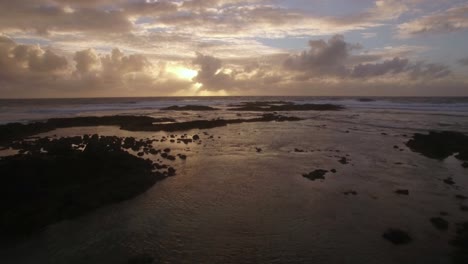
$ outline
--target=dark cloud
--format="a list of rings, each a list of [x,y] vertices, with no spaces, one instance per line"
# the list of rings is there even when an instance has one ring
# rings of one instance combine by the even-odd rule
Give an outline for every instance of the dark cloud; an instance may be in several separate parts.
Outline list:
[[[136,72],[141,72],[145,71],[146,67],[150,66],[152,64],[142,55],[138,54],[134,54],[125,56],[119,49],[116,48],[112,50],[111,55],[107,55],[101,58],[102,70],[104,75],[108,75],[112,76],[117,75],[122,75],[127,73]]]
[[[424,78],[430,78],[434,79],[441,78],[448,76],[452,73],[449,67],[445,65],[441,64],[419,62],[414,64],[407,68],[410,74],[410,75],[413,79]]]
[[[74,59],[76,63],[76,72],[80,73],[81,74],[85,74],[89,72],[92,68],[98,65],[100,61],[98,55],[91,49],[87,49],[85,50],[76,52],[74,56]]]
[[[39,50],[32,50],[29,55],[29,59],[28,63],[29,69],[33,71],[44,72],[50,72],[65,69],[68,63],[65,57],[60,56],[55,54],[49,50],[46,50],[44,54]]]
[[[468,57],[465,58],[461,59],[457,62],[461,65],[464,66],[468,66]]]
[[[401,73],[405,71],[409,63],[408,59],[395,58],[391,60],[386,60],[382,63],[366,64],[360,64],[355,66],[352,71],[351,75],[352,77],[361,78],[371,77],[383,75],[388,74],[396,74]]]
[[[378,55],[360,55],[352,54],[352,52],[363,48],[360,44],[352,44],[345,42],[344,37],[336,34],[327,41],[323,40],[319,40],[309,41],[310,49],[301,53],[300,55],[291,56],[284,61],[284,66],[287,70],[301,72],[295,76],[295,80],[301,81],[305,81],[312,78],[323,77],[323,75],[336,76],[344,78],[348,77],[355,78],[369,78],[387,75],[408,74],[412,79],[423,78],[442,78],[451,74],[451,70],[446,65],[421,62],[412,62],[405,58],[396,57],[382,61],[384,54]],[[362,63],[354,64],[359,61],[376,61],[372,63]]]
[[[346,74],[346,69],[344,65],[351,51],[359,46],[349,44],[344,41],[344,37],[340,35],[335,35],[327,41],[323,40],[313,40],[309,41],[310,50],[304,51],[299,55],[292,56],[285,60],[284,67],[287,69],[295,71],[302,71],[310,73],[312,75],[321,74],[344,75]]]
[[[206,90],[220,90],[228,88],[232,83],[232,79],[230,75],[226,74],[221,71],[222,64],[221,60],[212,56],[205,55],[198,53],[195,55],[197,55],[193,62],[194,65],[198,65],[200,68],[197,75],[194,80],[195,81],[203,84],[203,88]]]

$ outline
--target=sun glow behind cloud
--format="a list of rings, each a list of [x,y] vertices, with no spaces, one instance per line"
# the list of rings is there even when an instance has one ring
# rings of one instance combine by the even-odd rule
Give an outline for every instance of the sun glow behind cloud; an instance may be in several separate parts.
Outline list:
[[[168,67],[167,72],[171,73],[178,77],[179,79],[186,80],[191,80],[197,76],[198,75],[198,71],[181,66],[170,66],[172,67]]]

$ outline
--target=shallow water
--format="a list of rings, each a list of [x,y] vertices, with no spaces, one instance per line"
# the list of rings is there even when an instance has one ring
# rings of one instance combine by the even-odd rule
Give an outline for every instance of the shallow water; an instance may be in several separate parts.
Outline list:
[[[468,213],[459,211],[460,202],[454,198],[455,193],[468,196],[468,170],[461,167],[459,161],[453,158],[443,161],[431,160],[411,151],[403,145],[412,133],[426,131],[430,129],[468,131],[468,119],[453,114],[412,111],[353,108],[339,112],[292,112],[288,114],[307,118],[298,122],[243,123],[208,130],[179,132],[200,135],[203,144],[160,143],[159,148],[168,146],[176,153],[184,152],[188,157],[186,161],[178,160],[172,163],[177,170],[177,175],[157,183],[148,191],[134,199],[97,210],[85,216],[53,225],[30,238],[0,250],[1,263],[123,263],[131,257],[146,254],[167,263],[448,263],[452,249],[448,243],[455,233],[454,223],[468,220]],[[113,127],[59,129],[41,136],[57,136],[95,133],[109,135],[159,138],[172,133],[133,132],[123,131]],[[408,230],[414,240],[408,245],[395,246],[382,238],[383,232],[390,227]],[[218,111],[206,113],[191,112],[170,114],[178,120],[186,120],[200,118],[231,117],[237,114]],[[442,211],[449,212],[450,231],[437,231],[428,220]],[[337,169],[337,174],[327,173],[325,181],[311,181],[301,176],[316,169]],[[409,189],[409,197],[395,194],[395,189]],[[441,180],[452,176],[457,186],[449,186]],[[163,116],[168,113],[152,110],[152,116]],[[350,164],[342,164],[337,161],[346,155]],[[357,191],[357,196],[342,194],[350,190]],[[253,116],[259,113],[242,113],[243,117]],[[307,151],[302,153],[294,152],[295,147]],[[393,149],[394,144],[404,150]],[[256,148],[261,148],[263,152],[257,153]]]

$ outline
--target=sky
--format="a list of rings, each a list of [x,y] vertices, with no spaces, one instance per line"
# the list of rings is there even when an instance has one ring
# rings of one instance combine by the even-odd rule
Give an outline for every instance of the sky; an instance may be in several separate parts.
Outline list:
[[[178,96],[302,95],[319,96],[468,96],[468,0],[184,0],[0,0],[0,98],[58,98],[81,97]]]

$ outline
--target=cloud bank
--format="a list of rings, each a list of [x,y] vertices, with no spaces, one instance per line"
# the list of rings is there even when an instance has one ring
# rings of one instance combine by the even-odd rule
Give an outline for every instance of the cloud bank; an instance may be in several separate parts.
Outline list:
[[[468,95],[466,70],[468,54],[459,43],[444,37],[449,33],[456,34],[461,40],[466,39],[468,4],[465,0],[443,1],[421,0],[329,1],[241,0],[67,0],[0,1],[0,97],[70,97],[117,96],[208,95],[399,95]],[[438,42],[425,42],[432,36],[442,36]]]

